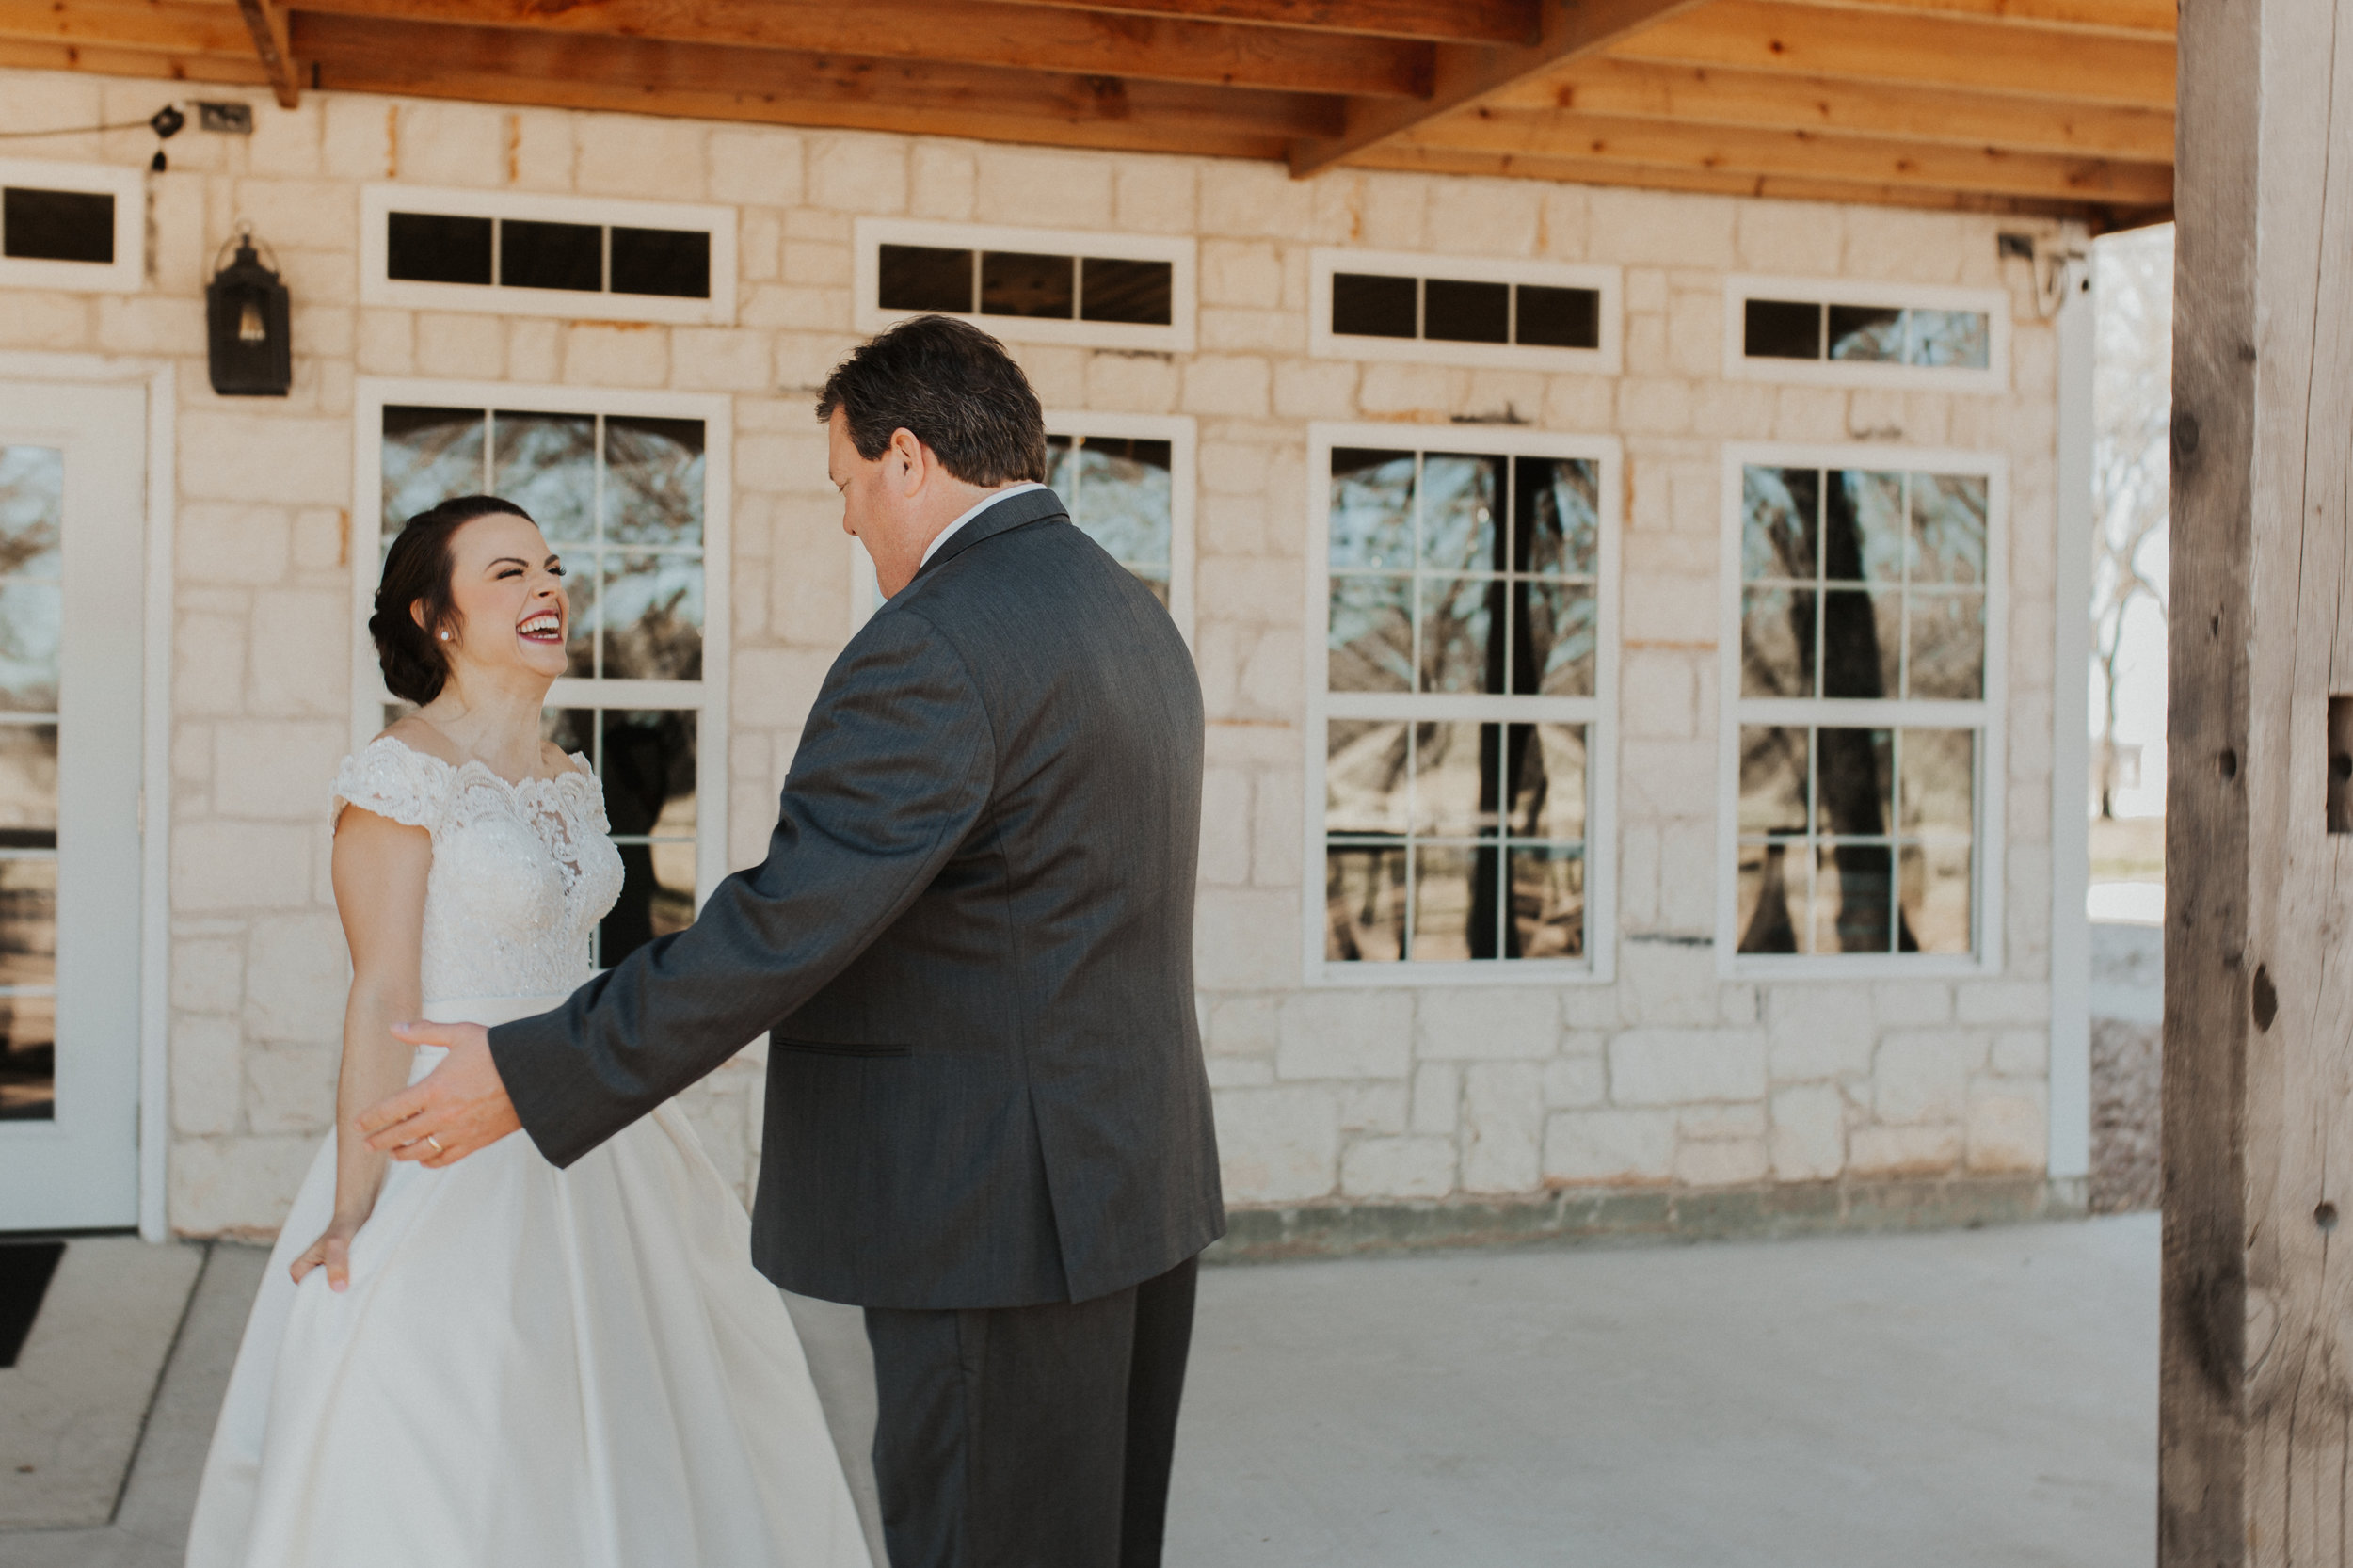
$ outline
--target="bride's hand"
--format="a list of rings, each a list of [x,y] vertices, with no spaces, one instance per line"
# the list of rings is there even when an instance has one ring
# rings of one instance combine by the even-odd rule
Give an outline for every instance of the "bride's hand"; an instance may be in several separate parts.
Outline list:
[[[339,1293],[347,1289],[349,1282],[349,1247],[362,1222],[336,1219],[317,1240],[296,1259],[291,1268],[292,1278],[298,1284],[312,1272],[321,1267],[326,1269],[329,1289]]]

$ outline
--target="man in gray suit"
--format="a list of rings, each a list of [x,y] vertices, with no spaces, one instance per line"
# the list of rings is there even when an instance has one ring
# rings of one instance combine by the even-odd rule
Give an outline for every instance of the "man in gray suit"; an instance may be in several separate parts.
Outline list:
[[[1000,344],[968,323],[924,316],[876,337],[836,369],[819,402],[848,530],[868,549],[888,600],[833,665],[806,724],[764,862],[720,884],[691,928],[641,948],[549,1015],[498,1027],[414,1025],[402,1037],[453,1048],[430,1078],[362,1116],[376,1147],[439,1167],[521,1127],[550,1161],[565,1166],[769,1032],[766,1120],[753,1224],[755,1264],[782,1288],[865,1307],[881,1409],[873,1453],[893,1568],[1144,1568],[1158,1561],[1198,1255],[1224,1228],[1209,1099],[1195,1022],[1192,947],[1203,747],[1202,702],[1190,653],[1157,600],[1074,526],[1044,478],[1048,448],[1038,399]]]

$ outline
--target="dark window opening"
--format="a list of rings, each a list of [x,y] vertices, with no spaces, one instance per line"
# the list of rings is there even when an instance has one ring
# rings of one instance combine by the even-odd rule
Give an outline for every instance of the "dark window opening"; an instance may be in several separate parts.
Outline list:
[[[387,276],[392,280],[486,285],[492,283],[492,218],[396,212],[388,214]]]
[[[1471,343],[1502,344],[1509,342],[1510,285],[1431,278],[1424,284],[1424,337],[1431,340]]]
[[[499,280],[504,286],[586,292],[603,292],[603,230],[592,225],[505,219],[500,224]]]
[[[1595,289],[1521,285],[1517,289],[1516,343],[1525,345],[1585,349],[1597,349],[1600,344],[1600,294]]]
[[[616,226],[610,232],[610,287],[614,293],[706,299],[710,297],[711,241],[708,232],[662,230]]]
[[[1332,279],[1332,331],[1337,335],[1353,335],[1400,339],[1418,337],[1418,280],[1412,278],[1335,272]]]
[[[1813,360],[1821,359],[1823,307],[1817,303],[1750,298],[1744,305],[1744,356],[1751,358],[1768,358]]]
[[[8,186],[0,202],[0,252],[10,258],[108,264],[115,260],[114,233],[115,200],[111,194]]]
[[[1087,257],[1081,260],[1081,319],[1095,322],[1161,326],[1173,324],[1173,264],[1162,261]]]
[[[879,248],[879,306],[887,310],[970,313],[975,306],[973,259],[971,250],[885,244]]]
[[[1073,257],[1035,253],[984,251],[981,264],[980,313],[1043,319],[1070,319],[1074,316],[1076,263]]]
[[[1833,304],[1828,307],[1828,357],[1833,360],[1900,362],[1904,358],[1904,312],[1897,309]]]

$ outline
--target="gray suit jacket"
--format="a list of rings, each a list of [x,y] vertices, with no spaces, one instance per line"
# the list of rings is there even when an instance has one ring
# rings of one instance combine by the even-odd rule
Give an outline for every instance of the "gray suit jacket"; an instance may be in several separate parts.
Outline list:
[[[770,1031],[766,1117],[754,1220],[754,1262],[779,1286],[835,1301],[898,1308],[996,1307],[1093,1299],[1150,1277],[1198,1253],[1225,1229],[1209,1092],[1198,1039],[1191,962],[1204,739],[1201,696],[1189,650],[1153,596],[1076,528],[1050,490],[1001,500],[968,521],[852,640],[826,677],[790,772],[765,861],[721,883],[691,928],[641,948],[552,1013],[492,1030],[491,1049],[526,1130],[549,1160],[568,1164]]]

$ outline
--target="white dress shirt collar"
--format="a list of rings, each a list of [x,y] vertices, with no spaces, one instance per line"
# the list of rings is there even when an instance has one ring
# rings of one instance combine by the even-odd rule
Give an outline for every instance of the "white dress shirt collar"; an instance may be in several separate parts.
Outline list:
[[[1048,487],[1037,482],[1023,482],[990,493],[946,526],[928,545],[919,564],[919,573],[953,535],[988,508],[1010,497],[1032,490],[1044,489]]]

